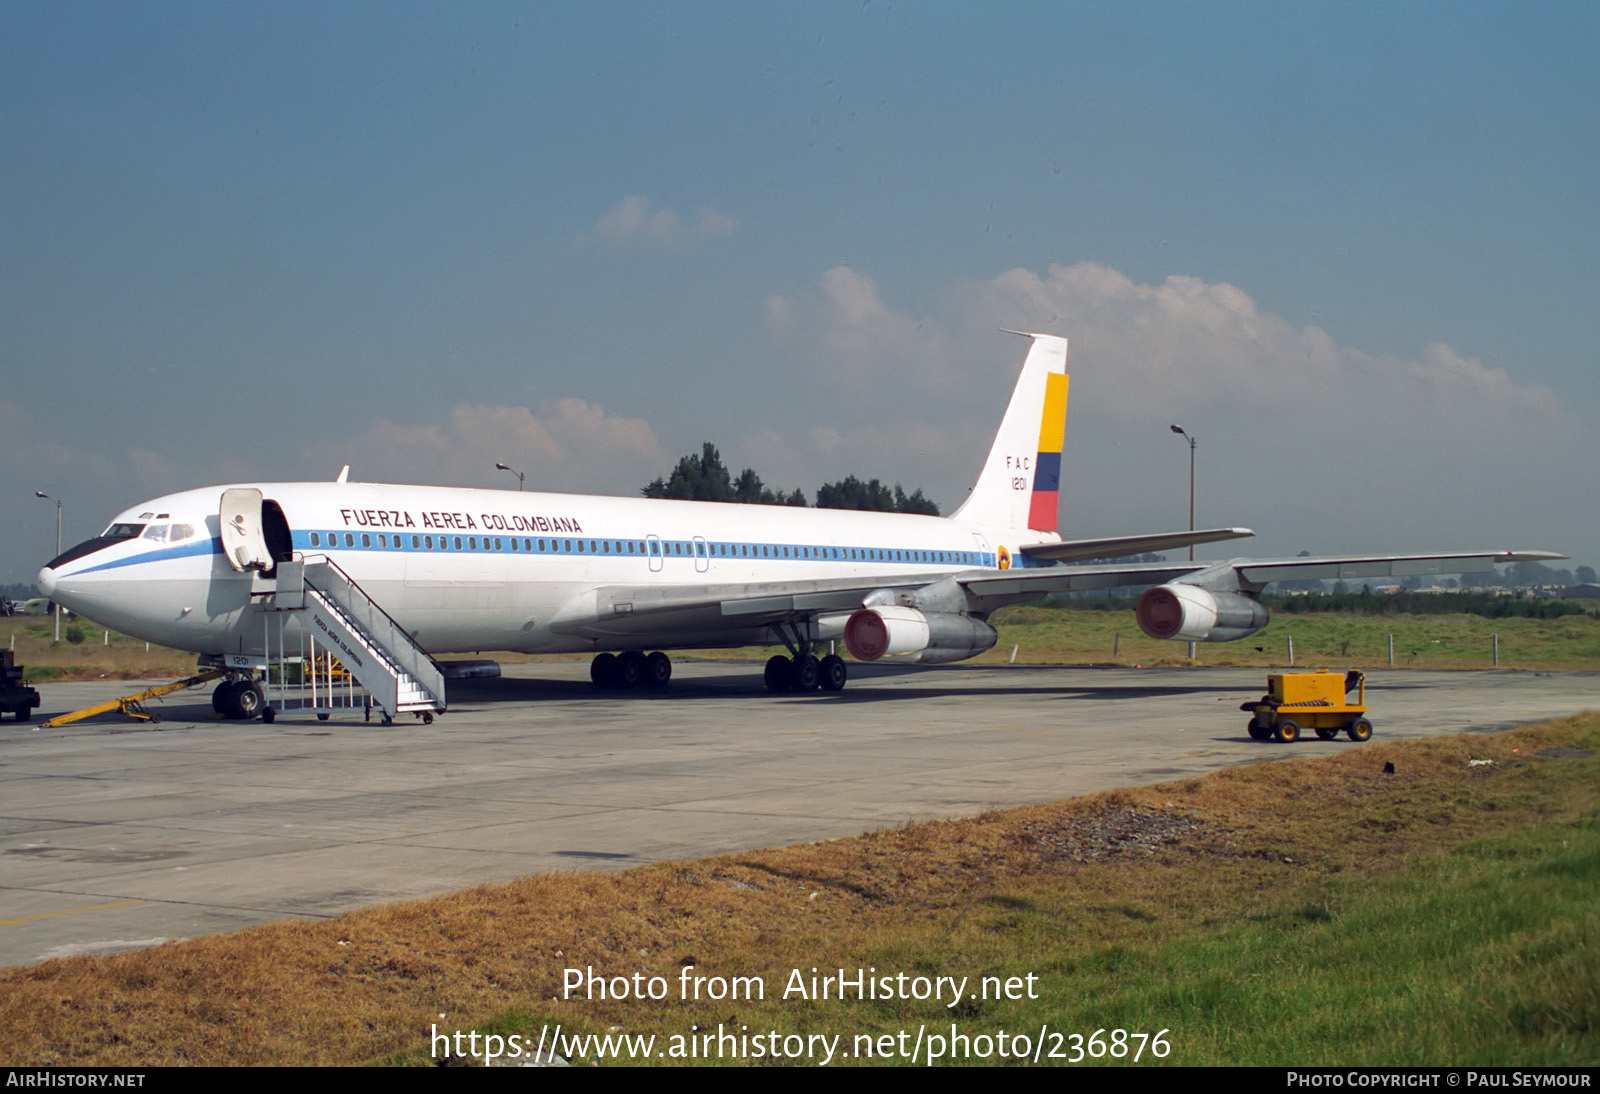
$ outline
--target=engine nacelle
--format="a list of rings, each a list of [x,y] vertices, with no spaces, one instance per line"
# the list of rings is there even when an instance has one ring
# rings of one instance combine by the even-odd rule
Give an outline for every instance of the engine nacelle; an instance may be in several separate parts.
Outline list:
[[[938,663],[964,660],[982,653],[994,646],[998,638],[997,631],[985,621],[957,613],[923,612],[915,608],[898,605],[882,605],[864,608],[853,613],[845,624],[844,635],[847,648],[857,660],[868,662],[888,657],[910,662]]]
[[[1216,592],[1192,585],[1173,583],[1150,589],[1140,599],[1136,609],[1136,619],[1143,632],[1153,638],[1195,641],[1232,641],[1253,635],[1268,624],[1270,616],[1268,609],[1257,600],[1239,593]]]

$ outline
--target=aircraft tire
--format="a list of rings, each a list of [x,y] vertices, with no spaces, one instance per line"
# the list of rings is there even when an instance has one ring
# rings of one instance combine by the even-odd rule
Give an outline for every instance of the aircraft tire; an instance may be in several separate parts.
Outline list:
[[[258,716],[266,705],[264,689],[255,681],[241,681],[232,699],[232,710],[230,717],[241,719],[252,719]]]
[[[796,691],[813,691],[819,688],[821,681],[820,663],[814,656],[804,655],[793,659],[791,670],[792,687]]]
[[[647,679],[647,659],[642,652],[635,650],[623,652],[618,658],[618,678],[621,686],[629,689],[637,687]]]
[[[789,658],[779,655],[771,657],[765,666],[764,677],[766,686],[769,691],[775,693],[783,693],[791,690],[791,663]]]
[[[847,663],[839,656],[831,654],[821,659],[820,666],[820,682],[822,690],[834,692],[841,691],[844,687],[848,678],[848,672]]]
[[[620,673],[616,654],[607,652],[595,655],[591,663],[590,674],[593,685],[602,690],[609,690],[618,687]]]
[[[651,687],[660,689],[666,687],[671,679],[672,671],[672,664],[669,655],[661,651],[654,651],[647,656],[645,666],[644,681]]]
[[[212,694],[212,706],[215,713],[228,717],[232,716],[231,712],[234,706],[234,692],[237,688],[238,681],[224,679],[217,685]]]

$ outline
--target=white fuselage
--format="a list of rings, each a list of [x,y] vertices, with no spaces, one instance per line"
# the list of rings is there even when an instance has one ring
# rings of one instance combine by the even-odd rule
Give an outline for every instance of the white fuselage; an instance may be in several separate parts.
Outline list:
[[[257,485],[284,513],[296,557],[326,556],[347,572],[426,649],[435,652],[484,650],[561,651],[727,645],[773,641],[767,627],[705,626],[687,620],[644,634],[606,634],[609,610],[597,590],[751,586],[781,590],[784,582],[838,579],[885,586],[938,580],[943,575],[1027,564],[1016,550],[1023,542],[1056,539],[1053,533],[1027,533],[927,516],[506,491],[337,482]],[[258,643],[259,622],[251,621],[251,594],[263,591],[262,577],[230,567],[219,536],[220,485],[159,498],[121,513],[112,524],[141,531],[40,573],[40,589],[74,611],[127,634],[198,653],[230,653]]]

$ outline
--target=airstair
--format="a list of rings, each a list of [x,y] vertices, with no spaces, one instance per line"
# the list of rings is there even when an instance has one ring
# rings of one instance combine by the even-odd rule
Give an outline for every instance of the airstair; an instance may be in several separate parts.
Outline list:
[[[278,563],[270,591],[259,598],[263,614],[263,658],[241,668],[264,668],[267,705],[275,713],[315,713],[324,718],[338,711],[360,709],[370,714],[375,708],[386,725],[400,714],[416,714],[426,722],[446,709],[444,678],[439,668],[410,635],[337,564],[325,556],[308,556]]]

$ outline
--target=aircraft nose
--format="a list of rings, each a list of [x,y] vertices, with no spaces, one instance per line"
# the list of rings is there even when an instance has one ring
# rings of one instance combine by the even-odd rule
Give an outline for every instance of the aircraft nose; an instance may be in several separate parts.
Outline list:
[[[40,569],[36,579],[36,585],[41,595],[48,598],[53,596],[56,585],[56,571],[48,566]]]

